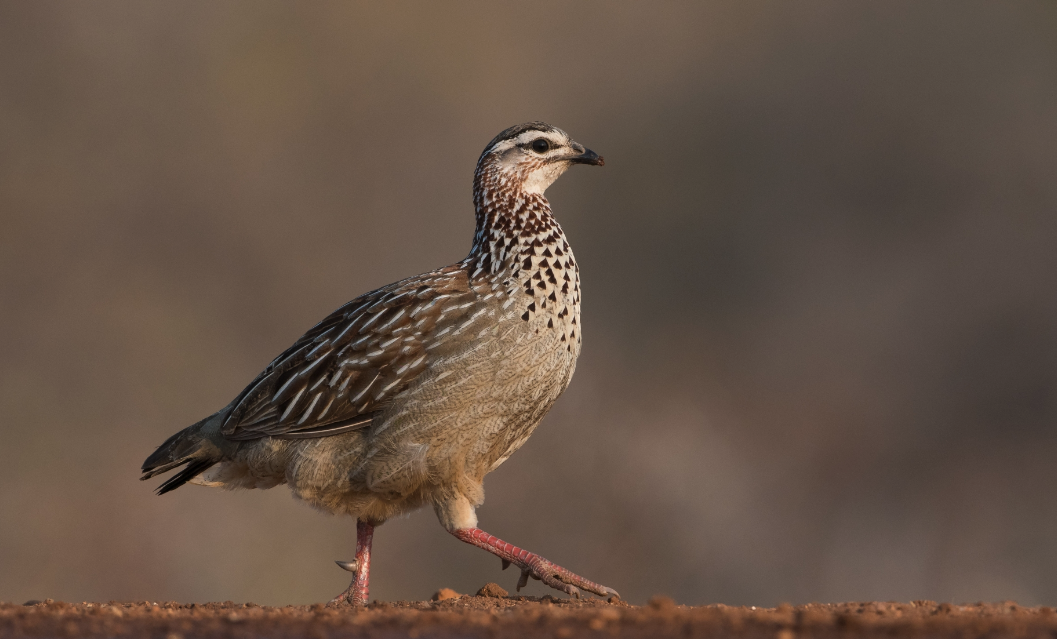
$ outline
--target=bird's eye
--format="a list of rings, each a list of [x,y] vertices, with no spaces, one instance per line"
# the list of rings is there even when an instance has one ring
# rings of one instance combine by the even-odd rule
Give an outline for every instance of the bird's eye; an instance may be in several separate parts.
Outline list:
[[[550,145],[547,139],[542,138],[538,138],[532,142],[532,149],[536,152],[541,154],[546,153],[550,149]]]

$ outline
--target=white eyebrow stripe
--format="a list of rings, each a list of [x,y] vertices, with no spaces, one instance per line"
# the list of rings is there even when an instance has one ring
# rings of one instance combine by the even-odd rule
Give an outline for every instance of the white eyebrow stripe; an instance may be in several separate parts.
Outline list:
[[[541,137],[547,139],[548,141],[560,146],[566,144],[566,139],[556,131],[542,131],[531,129],[521,133],[515,140],[517,145],[525,145]]]

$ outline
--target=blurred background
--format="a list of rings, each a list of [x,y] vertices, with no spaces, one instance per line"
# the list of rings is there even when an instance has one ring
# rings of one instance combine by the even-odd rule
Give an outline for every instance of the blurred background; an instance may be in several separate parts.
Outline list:
[[[169,435],[225,405],[277,354],[324,315],[364,291],[462,258],[471,246],[471,171],[485,143],[506,126],[537,118],[555,124],[607,158],[605,169],[573,169],[547,192],[582,266],[585,337],[576,379],[528,444],[487,480],[481,527],[620,591],[634,604],[662,592],[685,604],[934,599],[1057,603],[1057,3],[1009,2],[442,3],[253,2],[1,2],[0,32],[0,599],[235,601],[277,605],[326,601],[349,583],[332,561],[354,555],[354,522],[324,515],[292,500],[287,489],[234,493],[191,486],[160,498],[137,479],[140,462]],[[518,575],[490,555],[456,541],[425,511],[386,524],[376,534],[372,595],[382,600],[427,598],[441,586],[471,593],[490,580],[512,591]],[[534,581],[526,594],[550,592]]]

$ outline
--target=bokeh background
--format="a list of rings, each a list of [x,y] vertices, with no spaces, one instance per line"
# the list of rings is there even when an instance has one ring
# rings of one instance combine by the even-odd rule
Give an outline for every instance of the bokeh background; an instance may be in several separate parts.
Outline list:
[[[904,2],[544,3],[0,2],[0,600],[232,600],[274,604],[324,602],[348,584],[332,561],[353,555],[354,525],[294,502],[286,489],[236,493],[189,487],[159,499],[137,477],[139,464],[166,436],[223,406],[278,353],[325,314],[363,291],[463,258],[472,242],[471,175],[478,154],[493,134],[517,122],[546,119],[607,158],[605,169],[575,168],[547,192],[579,258],[584,280],[584,349],[573,385],[526,446],[488,479],[482,527],[621,591],[633,603],[663,592],[683,603],[774,604],[868,599],[1057,602],[1057,4],[1053,2]],[[518,575],[449,536],[427,511],[387,523],[376,535],[372,595],[382,600],[426,598],[442,586],[468,593],[493,580],[512,590]]]

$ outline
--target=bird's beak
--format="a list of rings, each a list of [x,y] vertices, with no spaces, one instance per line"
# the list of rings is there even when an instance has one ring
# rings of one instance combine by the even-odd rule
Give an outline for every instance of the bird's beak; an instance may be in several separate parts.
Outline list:
[[[566,158],[565,158],[568,162],[600,166],[604,166],[604,158],[589,149],[585,149],[582,154]]]

